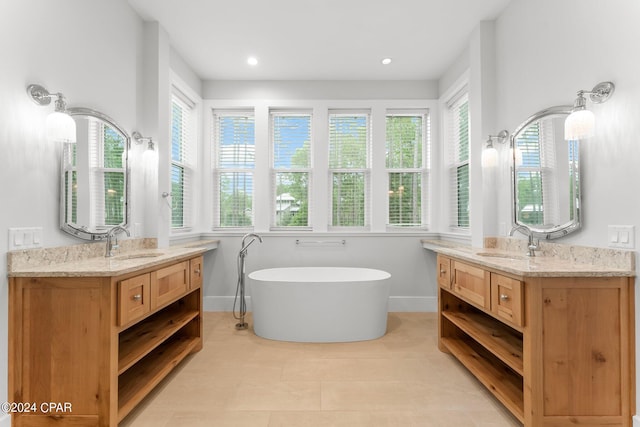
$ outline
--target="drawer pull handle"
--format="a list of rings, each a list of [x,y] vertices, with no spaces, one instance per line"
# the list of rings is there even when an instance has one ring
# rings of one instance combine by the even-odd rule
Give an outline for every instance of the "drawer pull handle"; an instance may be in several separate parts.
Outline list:
[[[511,298],[508,297],[510,296],[505,294],[500,294],[500,300],[503,301],[507,301]]]
[[[440,274],[442,275],[446,274],[446,270],[442,269],[441,271],[440,269]]]
[[[197,269],[193,271],[195,272],[194,273],[199,275],[201,271],[199,270],[201,269]]]
[[[140,294],[136,294],[132,296],[132,300],[134,301],[138,301],[142,300],[142,295]]]

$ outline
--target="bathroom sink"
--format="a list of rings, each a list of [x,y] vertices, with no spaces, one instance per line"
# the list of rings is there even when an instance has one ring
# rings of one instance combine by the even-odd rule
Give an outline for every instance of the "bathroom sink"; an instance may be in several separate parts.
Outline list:
[[[522,255],[510,254],[502,253],[484,252],[483,252],[476,253],[477,256],[493,258],[498,258],[508,260],[525,260],[529,257]]]
[[[127,260],[145,258],[153,258],[158,257],[164,255],[163,253],[155,252],[149,252],[147,253],[141,253],[127,254],[114,257],[114,259],[119,260]]]

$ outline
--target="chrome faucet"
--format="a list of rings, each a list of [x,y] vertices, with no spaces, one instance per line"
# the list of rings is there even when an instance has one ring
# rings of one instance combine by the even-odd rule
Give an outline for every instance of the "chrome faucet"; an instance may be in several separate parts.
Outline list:
[[[262,237],[257,234],[253,233],[249,233],[245,235],[244,235],[242,240],[241,247],[240,255],[245,256],[248,248],[257,238],[261,244],[263,242]],[[250,243],[245,244],[246,239],[250,238],[250,237],[253,239],[248,242]]]
[[[528,250],[527,255],[531,257],[535,257],[536,256],[535,252],[538,248],[538,244],[534,244],[533,237],[533,233],[530,228],[525,225],[516,225],[509,231],[509,236],[513,236],[516,231],[520,231],[524,235],[528,236]]]
[[[107,240],[106,245],[106,250],[105,257],[112,257],[113,255],[112,251],[119,248],[117,238],[117,233],[122,232],[126,233],[127,236],[130,236],[130,232],[125,228],[121,226],[115,226],[108,231],[106,236]],[[115,237],[115,243],[111,242]]]

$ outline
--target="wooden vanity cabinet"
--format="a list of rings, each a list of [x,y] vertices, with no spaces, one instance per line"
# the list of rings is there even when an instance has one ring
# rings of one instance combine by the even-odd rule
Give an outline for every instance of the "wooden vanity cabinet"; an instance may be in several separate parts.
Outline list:
[[[439,326],[439,348],[454,355],[525,427],[613,426],[630,427],[635,410],[634,351],[634,298],[632,277],[522,277],[438,254],[439,277],[448,265],[451,271],[450,285],[439,279],[438,322]]]
[[[185,356],[202,349],[202,276],[193,272],[202,270],[202,255],[188,258],[114,277],[10,277],[9,285],[9,401],[35,403],[35,411],[12,414],[12,425],[16,427],[72,426],[77,427],[115,427]],[[49,402],[62,404],[50,411]]]

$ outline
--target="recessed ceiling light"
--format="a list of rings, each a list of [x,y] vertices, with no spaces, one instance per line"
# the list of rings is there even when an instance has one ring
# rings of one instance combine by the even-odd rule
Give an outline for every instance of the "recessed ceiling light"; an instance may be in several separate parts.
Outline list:
[[[258,61],[256,57],[250,57],[247,59],[247,63],[252,66],[256,66],[258,63]]]
[[[392,61],[392,59],[390,58],[386,58],[382,59],[381,63],[384,65],[389,65]]]

